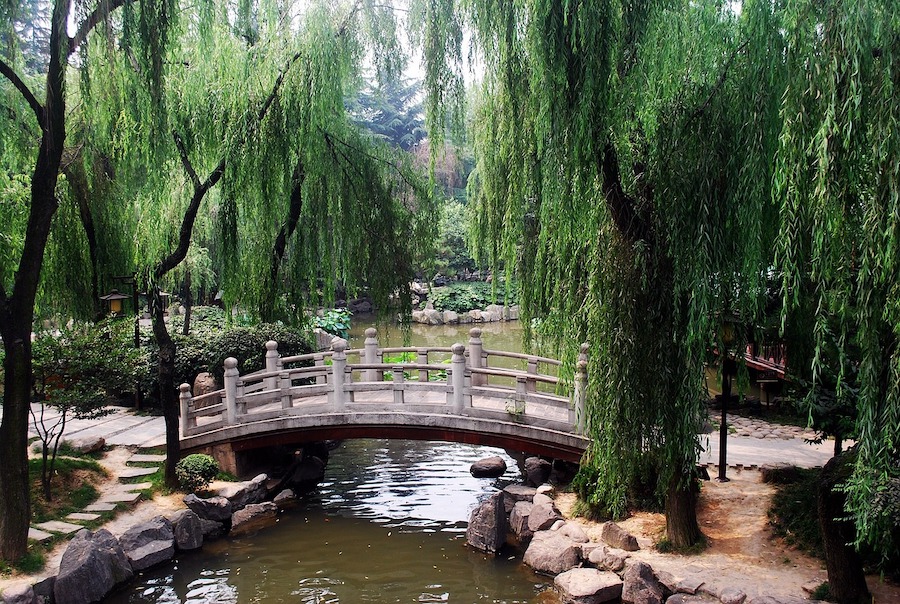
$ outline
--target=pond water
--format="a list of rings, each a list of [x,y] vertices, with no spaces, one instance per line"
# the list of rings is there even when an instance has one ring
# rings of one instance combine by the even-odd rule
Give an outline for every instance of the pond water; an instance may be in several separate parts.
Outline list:
[[[324,482],[297,507],[282,514],[276,525],[250,536],[207,543],[202,552],[181,555],[172,563],[140,575],[137,581],[105,601],[111,604],[138,603],[174,604],[229,603],[426,603],[431,602],[517,604],[546,604],[558,602],[549,579],[535,574],[521,563],[521,552],[510,551],[499,557],[487,556],[465,546],[464,535],[469,514],[479,501],[506,485],[520,480],[518,465],[506,452],[495,448],[450,443],[367,439],[346,441],[331,453]],[[412,345],[448,346],[455,341],[467,342],[469,327],[417,327],[412,328]],[[521,351],[521,328],[515,323],[484,325],[486,346]],[[468,470],[475,460],[498,454],[505,459],[509,470],[500,479],[475,479]],[[404,345],[399,329],[380,329],[382,346]],[[350,345],[361,345],[366,324],[354,325]]]

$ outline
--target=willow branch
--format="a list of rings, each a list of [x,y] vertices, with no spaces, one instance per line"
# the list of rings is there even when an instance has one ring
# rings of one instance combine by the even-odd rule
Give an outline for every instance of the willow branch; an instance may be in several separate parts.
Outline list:
[[[717,81],[710,92],[705,101],[692,112],[685,124],[687,126],[707,109],[711,103],[714,97],[722,87],[727,77],[728,71],[739,53],[748,46],[750,40],[744,40],[732,53],[726,63]]]
[[[173,136],[176,140],[184,167],[191,179],[194,191],[180,227],[178,245],[176,249],[159,263],[155,270],[155,277],[159,279],[178,265],[186,256],[190,246],[193,227],[202,201],[206,194],[223,176],[226,165],[226,159],[222,159],[209,175],[206,180],[201,183],[184,149],[183,144],[178,144],[179,136],[173,131]]]
[[[621,234],[633,242],[646,238],[649,230],[645,222],[638,214],[636,200],[626,193],[621,183],[617,153],[612,142],[607,142],[604,148],[600,168],[602,176],[602,187],[609,211],[618,230]]]
[[[177,132],[173,130],[172,135],[180,157],[183,166],[190,179],[194,189],[197,189],[201,184],[197,175],[188,157],[186,149],[182,138]]]
[[[292,178],[293,186],[291,191],[288,215],[286,222],[282,225],[274,242],[270,270],[270,281],[273,288],[277,280],[280,265],[286,250],[287,242],[293,234],[299,221],[302,210],[303,202],[302,188],[306,175],[303,160],[299,158]]]
[[[363,149],[361,149],[320,128],[320,130],[328,142],[334,141],[349,149],[374,161],[382,163],[392,168],[400,177],[405,183],[415,190],[421,189],[416,184],[409,180],[401,166],[385,158],[374,155]],[[342,154],[347,161],[351,161],[346,156]]]
[[[45,128],[45,113],[43,107],[25,83],[4,60],[0,57],[0,74],[6,77],[21,94],[33,111],[41,128]]]
[[[86,39],[91,30],[100,22],[106,20],[109,15],[115,10],[125,4],[134,0],[108,0],[99,2],[97,7],[91,13],[80,25],[74,37],[68,38],[68,43],[67,56],[70,56]]]

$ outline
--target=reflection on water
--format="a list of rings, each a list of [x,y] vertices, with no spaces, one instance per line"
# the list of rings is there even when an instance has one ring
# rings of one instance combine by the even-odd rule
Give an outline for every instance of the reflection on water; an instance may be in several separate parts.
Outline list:
[[[407,331],[409,340],[408,345],[404,339],[404,332],[398,324],[384,323],[376,323],[373,317],[364,315],[353,316],[350,332],[349,343],[352,348],[362,348],[365,338],[365,330],[370,327],[377,328],[379,344],[383,347],[422,346],[449,347],[456,343],[468,344],[470,330],[474,327],[481,329],[483,345],[486,349],[523,352],[523,330],[521,322],[517,321],[431,326],[413,323]]]
[[[106,600],[111,603],[297,603],[353,604],[358,603],[424,602],[534,604],[547,601],[547,579],[531,572],[516,556],[489,557],[464,546],[466,519],[479,500],[519,477],[515,461],[498,449],[452,443],[375,440],[348,441],[332,453],[323,485],[299,507],[282,514],[277,525],[250,536],[205,544],[203,552],[181,556],[174,565],[145,573],[124,592]],[[510,470],[500,479],[475,479],[467,471],[473,461],[491,455],[503,455]]]

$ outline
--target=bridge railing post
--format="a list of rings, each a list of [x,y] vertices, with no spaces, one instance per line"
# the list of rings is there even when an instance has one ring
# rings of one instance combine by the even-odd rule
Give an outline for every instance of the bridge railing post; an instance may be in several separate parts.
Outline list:
[[[237,367],[238,362],[236,358],[232,357],[227,357],[224,362],[225,417],[225,423],[230,426],[236,422],[237,408],[237,382],[239,375]]]
[[[417,363],[421,365],[428,365],[428,354],[427,350],[420,350],[417,354]],[[418,375],[418,382],[428,382],[428,370],[419,370]]]
[[[538,361],[537,357],[529,357],[527,360],[527,373],[531,376],[536,376],[538,372]],[[536,380],[530,376],[526,382],[526,392],[536,392]]]
[[[285,371],[279,372],[279,386],[282,410],[291,408],[293,403],[290,391],[291,387],[291,381],[289,372]]]
[[[325,367],[324,356],[323,354],[314,354],[314,367]],[[316,384],[318,385],[327,384],[327,376],[323,374],[316,374]]]
[[[333,411],[343,411],[345,407],[344,389],[344,385],[346,365],[346,358],[347,341],[341,338],[334,338],[332,341],[332,377],[331,406]]]
[[[279,370],[280,360],[280,355],[278,351],[278,345],[276,341],[270,340],[265,343],[266,352],[265,355],[265,371],[268,373],[273,373]],[[277,387],[277,378],[273,377],[265,378],[265,390],[275,390]]]
[[[587,353],[589,349],[589,343],[583,343],[580,347],[574,379],[573,405],[570,409],[570,420],[577,434],[585,434],[587,428],[586,421],[586,399],[588,379],[587,370]]]
[[[451,396],[452,412],[456,414],[462,414],[465,404],[465,389],[466,369],[465,346],[460,343],[456,343],[451,348],[452,353],[451,362],[450,378],[451,382]]]
[[[507,408],[507,412],[519,417],[523,416],[526,411],[526,403],[525,399],[528,388],[528,378],[520,375],[516,377],[516,389],[511,408]]]
[[[469,364],[471,368],[476,369],[484,368],[486,364],[483,351],[483,343],[481,339],[482,331],[480,328],[472,328],[469,332],[470,336],[469,341]],[[486,385],[487,381],[486,376],[482,374],[472,373],[471,380],[473,386],[481,386]]]
[[[404,369],[402,365],[394,366],[392,370],[393,394],[394,403],[398,405],[403,405],[405,401],[405,389],[404,385],[405,381]]]
[[[377,330],[374,328],[369,328],[365,330],[366,338],[364,342],[364,358],[366,364],[374,364],[378,362],[378,349]],[[370,382],[377,381],[381,381],[382,378],[377,370],[373,369],[368,369],[365,373],[365,380]]]
[[[244,379],[239,376],[236,382],[236,419],[240,419],[240,417],[246,414],[245,384]]]
[[[196,417],[191,417],[190,413],[193,407],[193,398],[191,392],[190,384],[182,383],[179,387],[180,392],[179,396],[180,404],[180,410],[181,430],[182,436],[187,436],[188,429],[196,426]]]

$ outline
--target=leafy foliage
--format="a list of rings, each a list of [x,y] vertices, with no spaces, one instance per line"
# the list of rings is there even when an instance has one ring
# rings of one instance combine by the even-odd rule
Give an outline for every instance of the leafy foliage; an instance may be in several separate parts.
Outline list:
[[[194,493],[205,488],[216,477],[219,472],[219,466],[215,459],[208,455],[202,454],[191,454],[181,459],[176,466],[176,473],[182,489],[189,493]]]
[[[346,339],[349,334],[349,330],[351,326],[351,318],[352,314],[347,308],[333,308],[325,310],[322,316],[316,316],[314,320],[315,326],[329,333]]]
[[[451,282],[449,285],[433,289],[429,298],[436,310],[449,310],[457,312],[467,312],[473,309],[483,309],[488,305],[497,303],[516,304],[515,291],[504,300],[503,295],[503,284],[498,284],[496,292],[491,283],[479,282]]]

